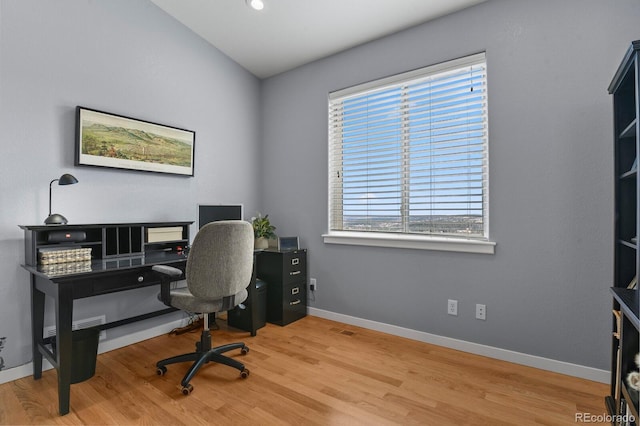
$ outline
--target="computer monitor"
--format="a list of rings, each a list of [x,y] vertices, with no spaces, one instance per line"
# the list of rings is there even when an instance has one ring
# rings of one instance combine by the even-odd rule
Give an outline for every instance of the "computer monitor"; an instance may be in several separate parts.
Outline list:
[[[199,205],[199,228],[202,228],[206,224],[210,222],[224,220],[243,220],[243,205],[238,204],[236,205]]]

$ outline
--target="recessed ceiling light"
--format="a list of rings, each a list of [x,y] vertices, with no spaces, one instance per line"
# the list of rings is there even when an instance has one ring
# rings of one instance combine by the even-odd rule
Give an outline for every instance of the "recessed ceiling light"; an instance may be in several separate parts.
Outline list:
[[[246,4],[255,10],[262,10],[264,7],[264,2],[261,0],[246,0]]]

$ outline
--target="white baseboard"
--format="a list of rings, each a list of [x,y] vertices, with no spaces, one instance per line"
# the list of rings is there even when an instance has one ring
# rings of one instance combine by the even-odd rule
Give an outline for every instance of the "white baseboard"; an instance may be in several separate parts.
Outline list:
[[[373,321],[310,307],[307,312],[311,315],[373,330],[453,349],[532,367],[603,383],[610,383],[610,371],[602,370],[584,366],[532,355],[461,340],[445,337],[410,329]]]
[[[99,343],[98,349],[98,353],[103,353],[123,347],[167,333],[176,328],[184,325],[184,320],[180,319],[171,322],[116,338]],[[5,370],[0,370],[0,384],[5,383],[25,377],[33,375],[33,362],[29,363]],[[43,372],[54,367],[45,359],[43,359]]]

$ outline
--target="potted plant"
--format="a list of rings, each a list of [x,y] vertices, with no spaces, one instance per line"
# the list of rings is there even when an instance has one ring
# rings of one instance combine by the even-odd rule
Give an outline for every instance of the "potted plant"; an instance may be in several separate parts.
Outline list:
[[[268,239],[275,237],[276,235],[273,231],[277,228],[270,224],[269,215],[262,216],[258,211],[258,217],[252,217],[252,223],[254,231],[255,243],[255,249],[264,249],[268,248]]]

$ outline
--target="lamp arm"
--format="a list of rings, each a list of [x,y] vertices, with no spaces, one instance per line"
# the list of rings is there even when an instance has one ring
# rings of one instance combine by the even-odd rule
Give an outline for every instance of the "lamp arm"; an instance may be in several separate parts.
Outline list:
[[[49,216],[51,216],[52,212],[52,184],[60,179],[52,179],[49,185]]]

